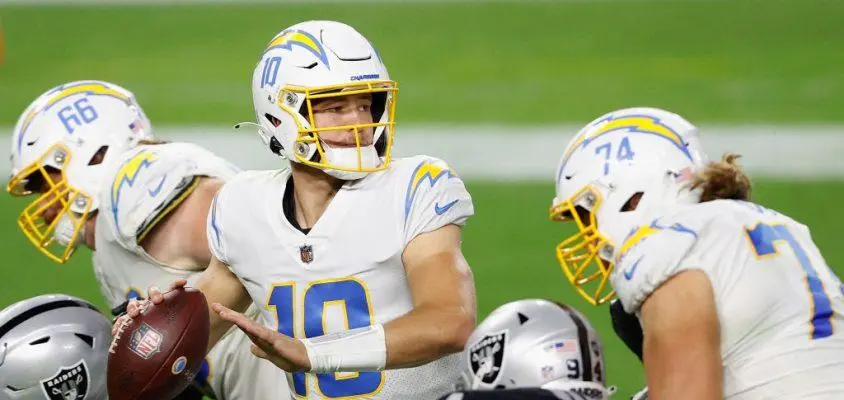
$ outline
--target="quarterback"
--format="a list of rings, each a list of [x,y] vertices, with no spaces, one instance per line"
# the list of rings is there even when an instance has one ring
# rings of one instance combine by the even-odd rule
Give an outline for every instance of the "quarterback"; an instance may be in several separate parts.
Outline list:
[[[239,172],[231,163],[198,146],[186,143],[166,143],[153,139],[150,123],[131,92],[114,84],[100,81],[77,81],[58,86],[41,95],[23,113],[14,131],[12,145],[12,176],[7,189],[12,195],[34,197],[33,201],[21,212],[17,225],[44,255],[59,263],[67,261],[80,243],[93,250],[93,265],[101,290],[111,307],[117,308],[128,299],[139,296],[141,288],[167,284],[178,278],[192,279],[206,267],[212,256],[205,240],[205,222],[213,197],[224,182]],[[281,376],[271,363],[254,358],[248,351],[250,343],[242,332],[233,329],[209,354],[198,380],[202,386],[209,384],[218,399],[276,399],[289,392],[286,385],[277,384]],[[258,382],[243,380],[247,374]]]
[[[720,161],[699,165],[683,138],[692,126],[675,114],[655,109],[624,109],[605,114],[584,127],[563,152],[556,174],[556,197],[550,214],[554,220],[574,221],[579,232],[561,243],[556,251],[566,275],[580,293],[594,304],[606,303],[616,294],[625,312],[637,315],[644,330],[643,357],[650,399],[844,399],[844,332],[837,328],[844,320],[844,290],[838,277],[830,270],[812,239],[808,227],[783,214],[750,201],[751,182],[735,162],[737,156],[728,154]]]
[[[368,398],[433,399],[447,393],[459,375],[460,353],[475,324],[475,299],[472,275],[460,248],[461,228],[473,213],[472,200],[459,176],[442,161],[428,156],[391,159],[397,86],[390,78],[379,53],[366,38],[348,25],[330,21],[307,21],[287,28],[272,39],[261,55],[251,80],[258,131],[269,150],[290,160],[290,170],[245,172],[227,183],[216,196],[208,221],[208,239],[214,258],[195,286],[203,291],[213,309],[211,343],[234,322],[253,339],[253,353],[289,372],[290,389],[297,396],[307,398],[364,397]],[[267,326],[262,326],[238,313],[252,303],[261,307]],[[160,293],[151,292],[152,302],[162,301]],[[125,319],[138,315],[135,306]]]

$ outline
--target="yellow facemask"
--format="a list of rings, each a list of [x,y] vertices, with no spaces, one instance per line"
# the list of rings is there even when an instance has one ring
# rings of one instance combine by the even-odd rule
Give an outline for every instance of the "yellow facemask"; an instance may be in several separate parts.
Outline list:
[[[52,168],[53,174],[47,169],[45,161],[50,157],[55,164],[67,165],[71,156],[67,148],[60,143],[53,146],[38,159],[13,176],[7,185],[7,192],[14,196],[38,196],[27,205],[18,217],[18,225],[30,241],[44,254],[58,263],[64,263],[71,257],[82,232],[84,223],[92,205],[91,196],[69,185],[63,171]],[[78,213],[70,209],[75,205]],[[56,174],[60,174],[60,178],[55,178]],[[57,240],[57,235],[63,239]]]
[[[594,211],[601,204],[602,200],[600,193],[591,186],[587,186],[569,199],[552,206],[550,210],[550,219],[557,222],[574,221],[578,229],[578,233],[572,235],[561,242],[556,246],[556,255],[564,273],[569,281],[580,295],[593,305],[600,305],[609,301],[614,297],[615,293],[608,281],[614,265],[606,260],[612,260],[613,246],[605,236],[598,232]]]
[[[350,84],[346,84],[304,88],[295,86],[285,86],[278,97],[277,105],[291,114],[298,114],[299,110],[292,109],[290,105],[297,102],[297,94],[304,96],[306,116],[310,127],[303,126],[297,119],[298,131],[294,151],[297,161],[303,164],[322,169],[331,169],[350,172],[374,172],[386,169],[390,165],[395,123],[395,109],[398,92],[398,84],[390,80],[379,80]],[[373,107],[376,107],[375,97],[380,96],[385,98],[383,102],[383,114],[386,118],[371,123],[335,126],[317,126],[314,119],[313,102],[315,100],[363,94],[373,94]],[[351,167],[332,164],[326,161],[327,157],[319,136],[321,132],[339,131],[352,130],[355,136],[357,151],[357,167]],[[361,131],[369,128],[376,130],[383,127],[382,137],[386,141],[381,163],[374,167],[364,166],[362,158]],[[306,158],[308,151],[308,144],[314,144],[320,157],[313,159]]]

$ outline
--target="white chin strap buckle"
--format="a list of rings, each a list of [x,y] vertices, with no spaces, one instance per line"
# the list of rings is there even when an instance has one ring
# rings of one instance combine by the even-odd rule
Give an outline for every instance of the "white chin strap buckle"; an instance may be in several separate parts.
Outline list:
[[[63,246],[71,247],[75,248],[84,234],[84,222],[74,241],[74,225],[69,215],[65,212],[60,218],[57,224],[53,235],[57,243]]]

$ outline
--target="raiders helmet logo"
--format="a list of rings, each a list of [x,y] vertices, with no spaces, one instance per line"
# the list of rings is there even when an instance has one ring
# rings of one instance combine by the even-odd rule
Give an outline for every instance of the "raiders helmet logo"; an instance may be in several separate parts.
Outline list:
[[[89,382],[89,374],[87,366],[83,359],[78,362],[78,363],[70,367],[63,367],[53,376],[45,380],[40,381],[42,389],[47,399],[54,400],[82,400],[86,399]]]
[[[486,385],[493,385],[497,382],[503,363],[507,332],[503,331],[486,335],[470,347],[470,356],[469,361],[471,370],[476,378]]]

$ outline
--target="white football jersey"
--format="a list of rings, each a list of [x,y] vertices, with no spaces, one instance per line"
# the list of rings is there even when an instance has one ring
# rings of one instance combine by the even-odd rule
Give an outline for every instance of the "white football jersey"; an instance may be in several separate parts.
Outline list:
[[[109,168],[104,188],[101,192],[100,209],[96,223],[96,250],[93,254],[94,269],[102,291],[111,307],[116,307],[129,298],[145,295],[148,286],[157,286],[165,290],[175,279],[184,278],[193,281],[201,271],[188,271],[171,268],[153,258],[139,244],[144,236],[157,222],[180,204],[195,189],[201,175],[227,180],[238,174],[239,168],[201,147],[184,142],[140,146],[123,154]],[[270,362],[254,357],[250,352],[251,341],[239,329],[232,329],[210,352],[197,378],[201,382],[206,381],[213,389],[219,400],[241,399],[246,400],[258,399],[275,400],[286,397],[289,392],[283,375]],[[252,315],[258,317],[257,309],[252,309]]]
[[[724,369],[725,398],[732,399],[844,399],[844,289],[839,279],[826,264],[807,227],[782,214],[750,202],[718,200],[699,204],[679,206],[638,228],[620,248],[621,256],[610,279],[626,311],[638,313],[643,302],[654,289],[679,272],[692,269],[704,272],[712,283],[721,330],[721,353]]]
[[[387,170],[344,184],[307,235],[290,224],[283,211],[283,197],[291,177],[290,170],[247,172],[228,182],[218,194],[208,220],[208,239],[214,254],[238,276],[256,304],[262,306],[265,320],[270,328],[293,337],[312,337],[391,321],[411,311],[413,306],[402,259],[405,246],[418,235],[451,224],[462,226],[473,211],[471,198],[460,178],[442,161],[425,155],[394,160]],[[320,374],[293,373],[288,376],[292,391],[298,396],[311,399],[356,396],[379,399],[434,399],[449,392],[459,375],[461,354],[453,354],[419,367],[375,372]]]

